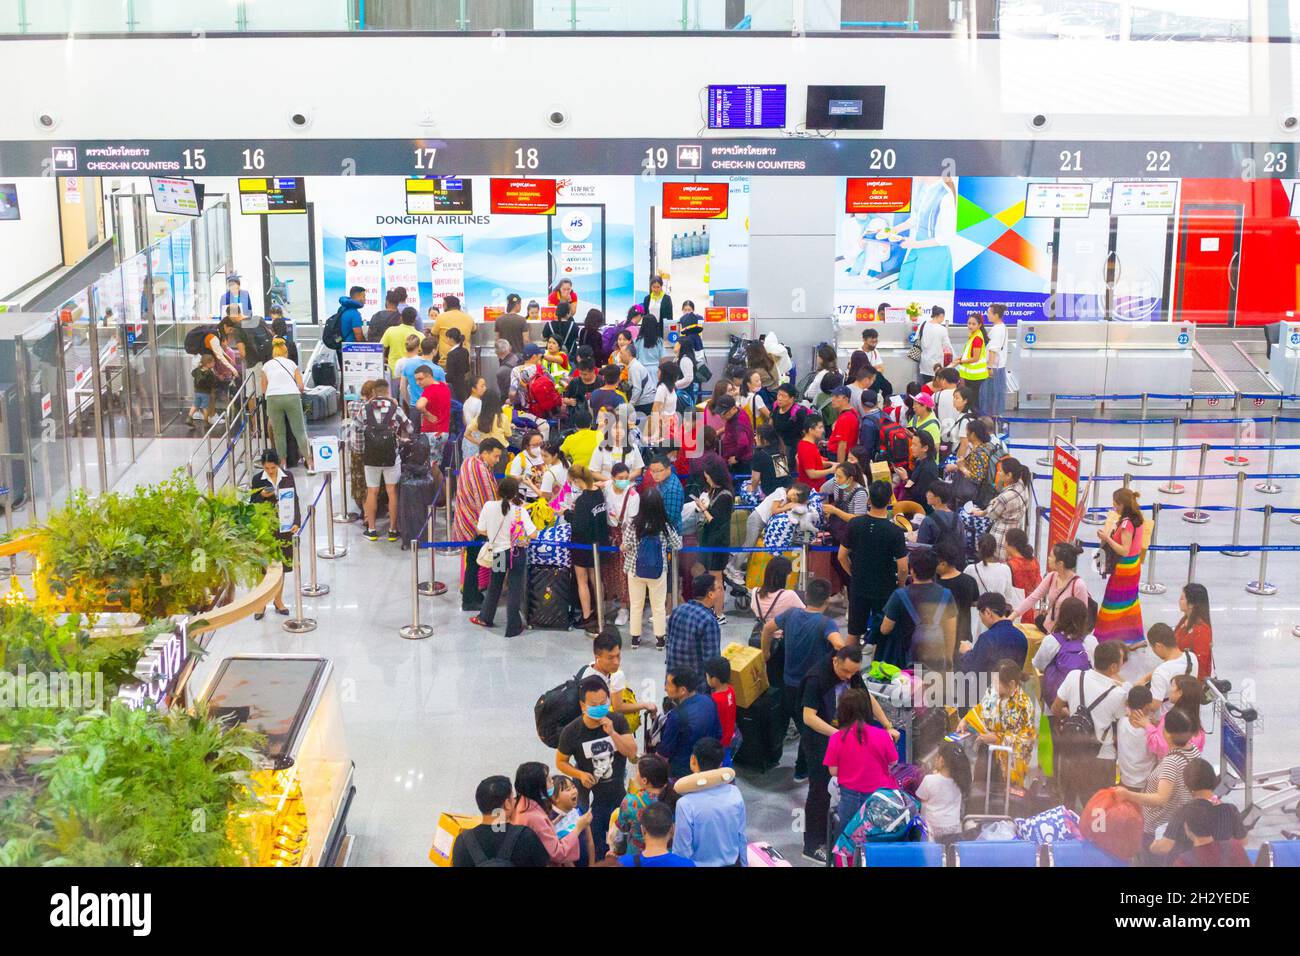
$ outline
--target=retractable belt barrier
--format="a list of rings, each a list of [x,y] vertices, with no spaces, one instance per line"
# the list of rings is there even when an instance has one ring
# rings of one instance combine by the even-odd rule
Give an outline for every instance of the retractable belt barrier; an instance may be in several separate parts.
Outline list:
[[[315,518],[318,505],[323,494],[331,484],[332,473],[327,472],[307,510],[306,518],[301,522],[292,537],[292,572],[295,576],[294,599],[294,613],[283,625],[284,629],[292,633],[306,633],[317,629],[317,620],[304,616],[302,596],[318,597],[329,593],[329,586],[318,582],[316,560],[317,555]],[[304,584],[301,579],[301,540],[305,530],[310,536],[309,552],[310,570],[310,580]],[[330,547],[332,551],[333,521],[329,522]]]

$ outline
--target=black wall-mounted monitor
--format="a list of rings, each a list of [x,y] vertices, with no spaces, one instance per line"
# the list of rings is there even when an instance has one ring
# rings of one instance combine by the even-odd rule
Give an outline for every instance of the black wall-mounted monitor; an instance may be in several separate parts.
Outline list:
[[[150,177],[150,183],[155,208],[158,214],[197,217],[201,214],[203,193],[201,186],[193,179],[174,177]]]
[[[885,86],[834,86],[810,85],[807,92],[806,125],[807,129],[836,130],[883,130],[883,119]]]

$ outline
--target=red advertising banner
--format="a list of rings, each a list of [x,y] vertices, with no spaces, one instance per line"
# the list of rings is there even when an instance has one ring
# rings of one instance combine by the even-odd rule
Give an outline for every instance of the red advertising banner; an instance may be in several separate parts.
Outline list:
[[[706,322],[722,322],[727,320],[727,307],[706,307],[704,311]]]
[[[858,322],[874,322],[877,318],[875,309],[870,307],[855,307],[855,320]]]
[[[484,322],[494,322],[496,318],[504,314],[504,308],[500,306],[483,306],[483,318]]]
[[[490,192],[490,207],[493,214],[510,214],[543,215],[554,214],[556,207],[556,181],[551,179],[532,179],[492,178]]]
[[[749,322],[749,313],[747,307],[731,307],[728,311],[728,319],[732,322]]]
[[[664,182],[662,196],[662,219],[725,219],[728,215],[728,202],[729,184],[725,182],[719,183],[686,183]]]
[[[1054,448],[1050,506],[1049,534],[1047,547],[1048,553],[1056,543],[1071,540],[1075,537],[1081,515],[1078,506],[1079,458],[1072,450],[1058,443]]]
[[[540,318],[544,321],[550,321],[556,318],[556,310],[555,306],[547,305],[543,305],[540,309]]]
[[[848,178],[846,182],[846,213],[852,214],[865,213],[898,213],[910,211],[910,203],[912,183],[911,178]]]

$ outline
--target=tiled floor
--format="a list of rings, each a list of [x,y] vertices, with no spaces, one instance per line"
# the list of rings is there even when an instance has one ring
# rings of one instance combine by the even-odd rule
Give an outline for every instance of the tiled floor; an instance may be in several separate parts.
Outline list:
[[[339,561],[318,561],[318,576],[332,592],[303,604],[319,629],[299,637],[284,632],[281,617],[245,622],[218,633],[198,681],[226,654],[263,651],[325,654],[335,662],[340,680],[349,746],[356,764],[357,795],[349,822],[356,839],[353,861],[359,865],[419,864],[425,861],[438,813],[472,811],[474,785],[487,773],[512,773],[522,760],[551,762],[553,755],[535,737],[532,708],[539,694],[569,676],[590,657],[589,638],[581,632],[531,632],[512,640],[468,624],[454,596],[421,600],[421,619],[435,627],[432,638],[407,642],[396,633],[411,615],[411,558],[394,544],[365,542],[356,524],[336,529],[351,551]],[[1256,767],[1300,764],[1300,642],[1291,632],[1300,621],[1299,555],[1271,555],[1267,577],[1280,587],[1277,596],[1255,597],[1244,588],[1258,573],[1258,555],[1238,559],[1203,553],[1195,577],[1211,589],[1218,673],[1253,693],[1262,714],[1256,744]],[[794,859],[801,848],[796,829],[805,789],[791,781],[792,752],[781,767],[763,776],[743,776],[752,839],[767,839]],[[1104,454],[1103,473],[1133,472],[1143,500],[1169,503],[1159,523],[1161,544],[1227,543],[1232,535],[1232,515],[1216,512],[1208,525],[1191,525],[1178,518],[1195,496],[1194,486],[1177,498],[1156,493],[1157,482],[1140,474],[1168,474],[1168,452],[1155,455],[1157,464],[1141,470],[1125,464],[1128,451]],[[1142,599],[1145,620],[1175,621],[1178,589],[1187,579],[1187,555],[1160,552],[1155,578],[1169,587],[1163,596]],[[167,439],[154,442],[128,478],[145,482],[163,476],[188,456],[193,442]],[[658,690],[663,678],[663,655],[646,648],[624,652],[625,667],[632,687]],[[1300,479],[1286,479],[1283,493],[1265,497],[1246,484],[1245,504],[1300,508]],[[1101,425],[1096,434],[1086,426],[1076,435],[1079,445],[1131,443],[1133,430]],[[1231,426],[1212,424],[1184,428],[1180,443],[1231,441]],[[1234,481],[1207,481],[1204,504],[1232,504]],[[1300,527],[1278,516],[1270,532],[1273,543],[1300,543]],[[753,621],[735,615],[724,630],[724,640],[745,641]],[[1243,515],[1242,542],[1260,541],[1261,515]],[[1300,471],[1300,451],[1278,452],[1277,471]],[[1042,442],[1047,431],[1041,426],[1017,426],[1016,441]],[[1180,454],[1176,471],[1195,474],[1197,454]],[[1220,450],[1212,455],[1207,473],[1228,473]],[[1278,440],[1300,444],[1300,429],[1289,425]],[[452,559],[439,560],[439,579],[453,578]],[[1264,469],[1264,453],[1250,451],[1252,474]],[[1096,596],[1102,591],[1089,565],[1085,573]],[[1129,670],[1143,674],[1149,665],[1135,659]],[[1148,445],[1168,440],[1149,428]],[[1257,835],[1275,832],[1276,819],[1259,828]],[[1049,483],[1038,481],[1038,494],[1045,503]],[[1084,473],[1092,472],[1092,454],[1084,454]],[[427,551],[419,573],[428,577]],[[1021,451],[1025,461],[1041,452]]]

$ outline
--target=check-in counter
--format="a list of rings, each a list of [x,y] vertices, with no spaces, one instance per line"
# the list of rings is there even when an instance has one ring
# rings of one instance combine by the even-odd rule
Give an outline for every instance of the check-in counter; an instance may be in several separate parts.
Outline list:
[[[841,369],[847,369],[852,353],[861,348],[863,329],[872,329],[878,332],[878,349],[885,367],[885,375],[895,390],[901,393],[908,382],[915,380],[917,375],[917,363],[907,356],[913,325],[909,322],[843,322],[836,318],[835,323],[835,344]],[[965,342],[967,331],[964,326],[953,326],[949,324],[948,328],[955,352],[959,353]]]
[[[1019,407],[1048,408],[1053,394],[1139,394],[1143,393],[1190,394],[1194,361],[1195,327],[1187,322],[1131,323],[1100,321],[1064,321],[1060,322],[1023,322],[1015,328],[1013,355],[1009,364],[1019,382]],[[1184,402],[1150,399],[1150,407],[1180,407]],[[1138,399],[1108,403],[1111,407],[1134,408],[1141,406]],[[1058,401],[1058,407],[1091,407],[1091,401]]]
[[[1300,322],[1280,322],[1278,343],[1272,347],[1270,358],[1270,376],[1283,393],[1292,395],[1300,394]]]

